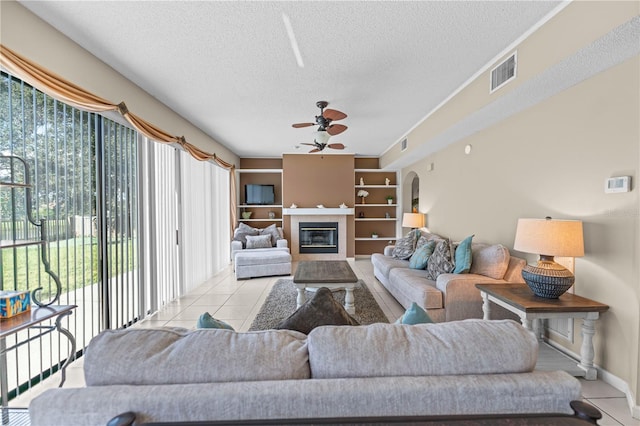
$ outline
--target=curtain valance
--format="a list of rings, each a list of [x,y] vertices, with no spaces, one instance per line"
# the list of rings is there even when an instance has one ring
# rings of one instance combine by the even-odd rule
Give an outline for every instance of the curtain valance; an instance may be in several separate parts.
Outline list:
[[[89,92],[25,58],[0,43],[0,65],[11,74],[50,96],[67,104],[86,111],[95,112],[117,111],[138,131],[150,139],[162,143],[174,143],[178,144],[195,158],[201,161],[211,160],[230,172],[231,194],[231,219],[232,229],[236,221],[235,178],[235,166],[221,159],[214,153],[208,153],[187,142],[184,136],[174,136],[130,112],[124,102],[116,104]]]

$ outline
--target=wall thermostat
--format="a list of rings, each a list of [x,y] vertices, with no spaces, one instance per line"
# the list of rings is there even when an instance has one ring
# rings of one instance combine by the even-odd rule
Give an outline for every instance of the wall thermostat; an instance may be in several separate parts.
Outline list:
[[[605,193],[613,193],[630,192],[630,186],[631,176],[621,176],[619,177],[614,177],[606,179],[605,184]]]

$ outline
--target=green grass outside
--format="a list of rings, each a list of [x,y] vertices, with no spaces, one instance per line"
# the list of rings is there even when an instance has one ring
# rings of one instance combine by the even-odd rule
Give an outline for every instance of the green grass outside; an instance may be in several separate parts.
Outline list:
[[[62,293],[72,291],[99,282],[98,259],[98,245],[95,238],[85,237],[81,237],[52,243],[47,245],[50,268],[59,278],[62,286]],[[4,290],[13,290],[17,278],[17,290],[32,290],[42,285],[43,290],[40,296],[42,300],[46,299],[56,286],[46,273],[40,257],[40,246],[29,246],[15,249],[3,249],[1,254],[2,258],[2,284]],[[136,239],[130,239],[109,244],[110,266],[109,277],[131,271],[137,267]]]

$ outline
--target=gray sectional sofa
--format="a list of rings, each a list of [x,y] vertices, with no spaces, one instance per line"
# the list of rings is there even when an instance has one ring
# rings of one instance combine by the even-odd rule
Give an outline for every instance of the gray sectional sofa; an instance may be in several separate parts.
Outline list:
[[[278,330],[240,333],[229,330],[209,329],[190,331],[183,329],[133,329],[106,331],[94,338],[88,347],[84,364],[86,388],[51,388],[32,400],[29,410],[32,425],[104,425],[120,413],[133,412],[138,422],[311,418],[516,413],[572,413],[569,402],[580,398],[580,382],[565,372],[546,372],[534,370],[538,352],[538,343],[534,335],[512,320],[469,320],[446,323],[417,325],[375,324],[364,326],[321,326],[306,335],[294,331]]]
[[[427,311],[432,320],[439,322],[483,317],[481,296],[474,284],[479,283],[489,283],[524,282],[521,275],[522,268],[527,264],[525,260],[511,255],[506,247],[498,244],[494,245],[473,242],[472,247],[472,261],[469,273],[461,274],[445,273],[440,275],[434,280],[428,278],[426,269],[410,269],[410,260],[400,260],[392,256],[394,246],[385,246],[384,253],[374,253],[371,258],[375,276],[403,307],[408,308],[414,302]],[[516,318],[497,305],[494,314],[494,318]],[[422,232],[422,236],[428,240],[444,238],[438,235]]]

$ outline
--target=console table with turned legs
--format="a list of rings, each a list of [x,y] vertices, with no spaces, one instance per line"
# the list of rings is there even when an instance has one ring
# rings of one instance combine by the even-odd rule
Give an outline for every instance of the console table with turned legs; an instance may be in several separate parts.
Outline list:
[[[484,319],[490,319],[490,302],[493,302],[516,314],[520,317],[523,326],[534,333],[539,340],[541,336],[539,319],[560,318],[579,318],[583,320],[582,329],[582,342],[578,367],[583,370],[585,379],[590,380],[597,380],[597,371],[593,363],[594,358],[593,339],[595,332],[595,320],[599,319],[599,314],[608,310],[609,306],[571,293],[566,293],[555,299],[547,299],[534,295],[527,284],[476,284],[483,299],[483,307]]]

